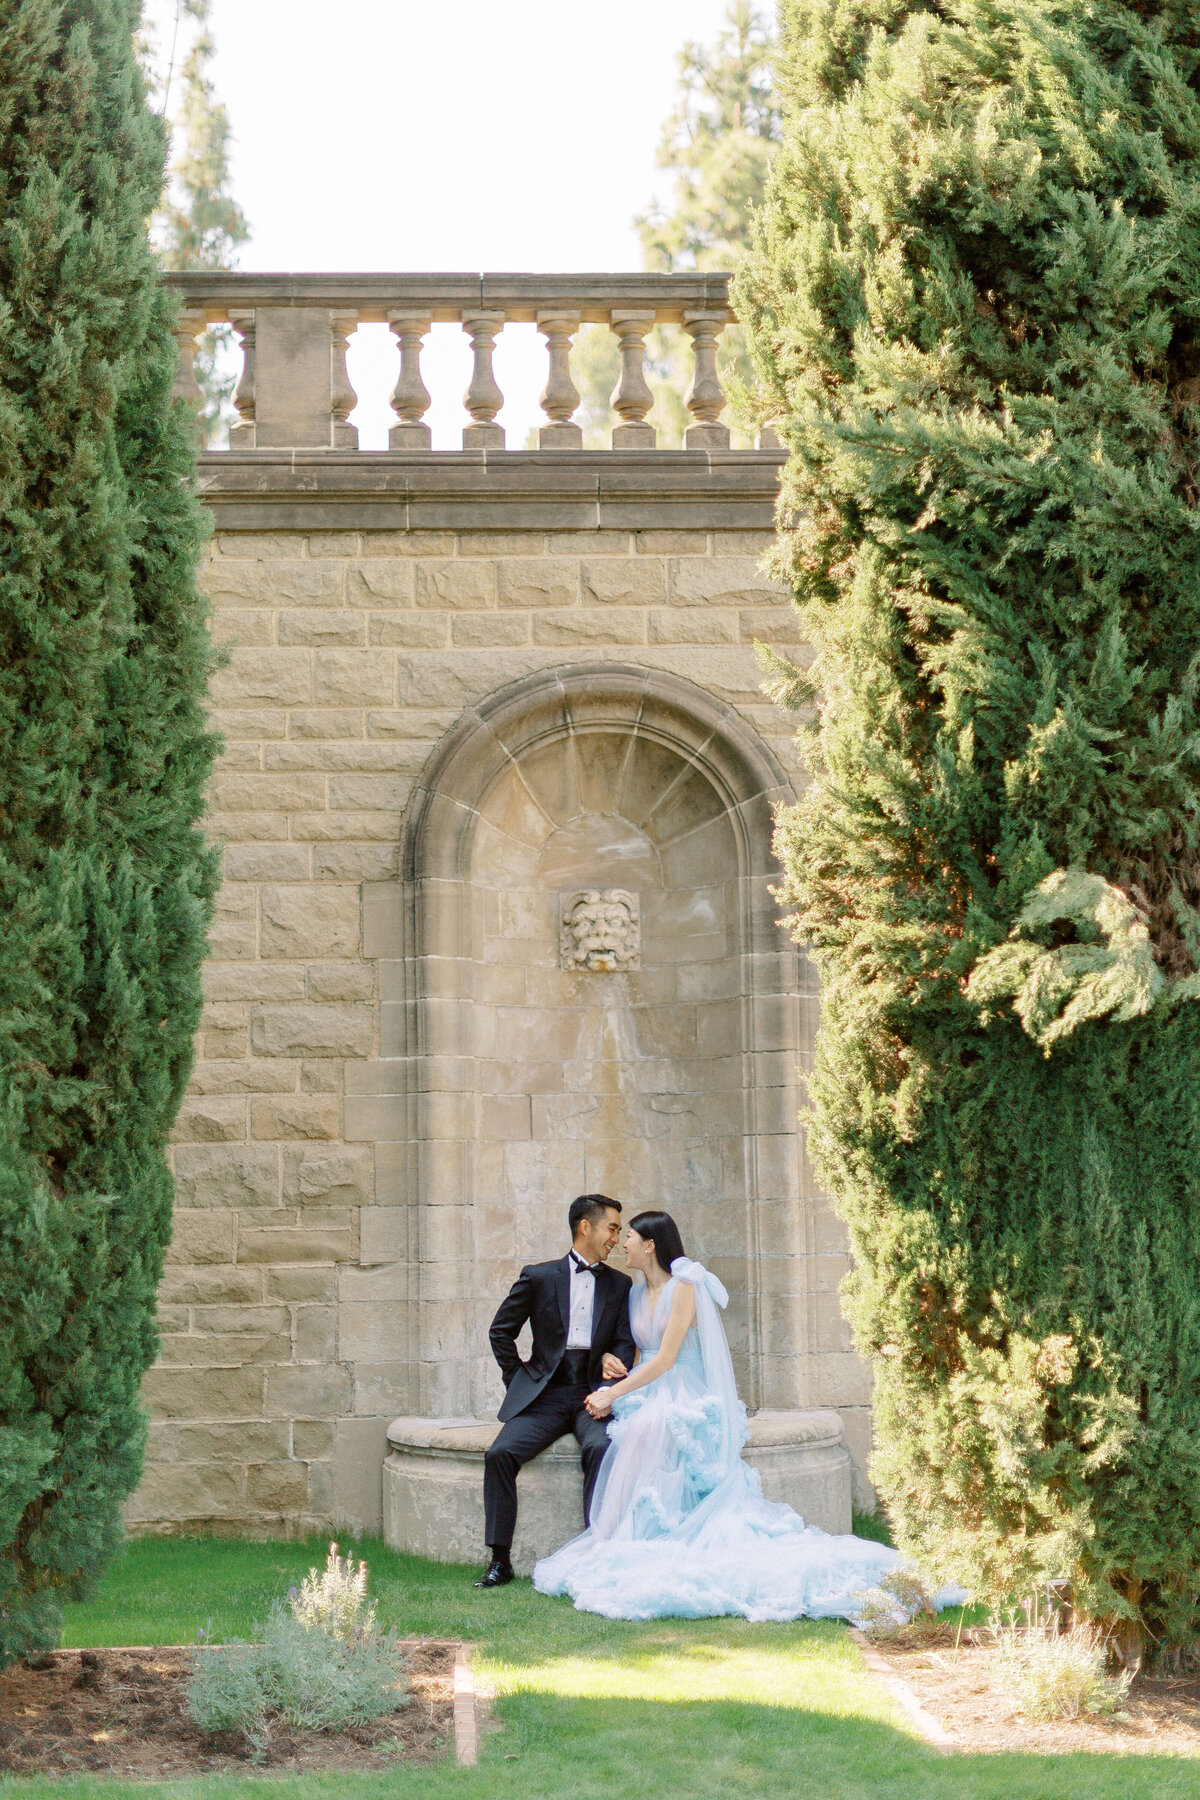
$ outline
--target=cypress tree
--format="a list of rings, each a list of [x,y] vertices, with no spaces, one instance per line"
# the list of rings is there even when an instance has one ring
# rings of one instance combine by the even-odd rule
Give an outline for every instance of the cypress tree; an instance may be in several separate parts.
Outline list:
[[[206,614],[194,581],[203,528],[192,484],[196,424],[172,398],[172,306],[157,277],[146,226],[163,184],[164,132],[147,104],[134,50],[138,0],[0,0],[0,918],[0,1663],[55,1642],[62,1598],[79,1598],[119,1539],[120,1507],[139,1477],[143,1431],[138,1385],[155,1352],[154,1294],[169,1233],[172,1190],[163,1148],[186,1081],[199,1003],[198,972],[217,873],[197,825],[213,748],[200,707],[209,661]]]
[[[856,0],[784,0],[780,79],[785,136],[739,290],[757,364],[789,446],[776,568],[792,581],[816,660],[803,670],[771,658],[776,694],[799,709],[812,784],[777,829],[795,931],[821,963],[825,1003],[811,1096],[811,1140],[850,1229],[855,1266],[845,1297],[857,1341],[876,1367],[876,1478],[905,1547],[993,1598],[1045,1576],[1069,1576],[1081,1611],[1112,1622],[1129,1655],[1194,1634],[1200,1609],[1200,558],[1197,437],[1200,359],[1200,16],[1191,0]]]

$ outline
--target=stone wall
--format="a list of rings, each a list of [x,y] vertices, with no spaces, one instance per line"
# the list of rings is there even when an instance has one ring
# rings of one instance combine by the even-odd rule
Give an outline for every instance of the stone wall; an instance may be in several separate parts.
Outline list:
[[[791,607],[756,571],[770,526],[752,530],[283,529],[239,515],[229,530],[219,514],[208,570],[217,637],[233,647],[213,686],[214,722],[227,741],[212,791],[211,829],[227,846],[194,1077],[175,1133],[176,1225],[161,1297],[162,1356],[145,1383],[153,1417],[145,1478],[130,1511],[135,1528],[289,1532],[343,1523],[378,1529],[386,1423],[422,1400],[403,1389],[395,1330],[381,1349],[381,1314],[426,1303],[404,1286],[412,1162],[376,1130],[378,1069],[399,1053],[386,1020],[398,1005],[390,929],[406,804],[438,745],[497,688],[540,671],[610,661],[680,677],[725,706],[796,777],[788,724],[762,697],[751,640],[796,644]],[[771,1229],[799,1234],[804,1278],[779,1330],[800,1334],[808,1359],[793,1404],[838,1406],[860,1464],[867,1431],[865,1371],[850,1351],[834,1293],[845,1265],[840,1230],[804,1168],[796,1147],[792,1211],[772,1214]],[[525,1179],[545,1186],[535,1220],[542,1235],[580,1172],[566,1107],[545,1134],[569,1148],[559,1157],[524,1158]],[[500,1234],[494,1279],[503,1280],[535,1247],[529,1229]],[[552,1043],[551,1062],[578,1054],[579,1034]],[[455,1348],[477,1372],[485,1368],[483,1344]],[[641,1205],[663,1196],[641,1191],[619,1196]]]

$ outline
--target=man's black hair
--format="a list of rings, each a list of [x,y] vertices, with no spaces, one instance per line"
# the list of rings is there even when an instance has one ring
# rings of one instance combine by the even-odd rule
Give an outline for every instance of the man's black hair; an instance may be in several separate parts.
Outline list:
[[[606,1210],[611,1209],[621,1213],[621,1204],[602,1194],[585,1194],[578,1197],[571,1202],[568,1216],[572,1241],[580,1223],[584,1220],[594,1223],[602,1219]]]

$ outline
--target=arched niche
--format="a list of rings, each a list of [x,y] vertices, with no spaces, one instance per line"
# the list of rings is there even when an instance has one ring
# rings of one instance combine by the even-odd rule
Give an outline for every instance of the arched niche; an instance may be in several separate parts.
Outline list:
[[[815,995],[770,899],[772,806],[790,793],[783,771],[740,714],[689,682],[655,671],[608,663],[548,671],[503,688],[463,717],[432,757],[405,816],[397,950],[381,972],[381,1062],[362,1071],[374,1094],[393,1094],[389,1140],[378,1147],[407,1226],[390,1272],[397,1407],[428,1416],[488,1416],[500,1390],[485,1336],[492,1311],[521,1265],[565,1250],[565,1207],[576,1191],[609,1191],[630,1211],[661,1204],[678,1216],[689,1250],[716,1268],[730,1289],[729,1329],[743,1392],[752,1408],[809,1404],[806,1359],[816,1348],[811,1323],[808,1228],[800,1197],[796,1062],[815,1025]],[[591,893],[615,934],[615,960],[585,967],[564,923],[574,902]]]

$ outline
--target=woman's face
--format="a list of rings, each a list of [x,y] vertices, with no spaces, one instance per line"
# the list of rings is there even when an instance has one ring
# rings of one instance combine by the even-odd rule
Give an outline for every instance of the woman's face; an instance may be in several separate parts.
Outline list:
[[[645,1240],[631,1226],[627,1233],[624,1248],[627,1267],[644,1274],[655,1266],[653,1240]]]

